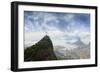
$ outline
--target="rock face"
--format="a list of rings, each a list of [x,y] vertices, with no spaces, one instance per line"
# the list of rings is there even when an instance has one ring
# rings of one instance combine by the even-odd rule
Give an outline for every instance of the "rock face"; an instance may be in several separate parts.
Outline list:
[[[27,61],[25,62],[30,61],[40,61],[53,60],[57,60],[57,59],[53,51],[53,45],[51,40],[49,36],[45,35],[47,36],[45,36],[38,42],[34,45],[32,45],[32,46],[25,49],[24,52],[24,61]]]

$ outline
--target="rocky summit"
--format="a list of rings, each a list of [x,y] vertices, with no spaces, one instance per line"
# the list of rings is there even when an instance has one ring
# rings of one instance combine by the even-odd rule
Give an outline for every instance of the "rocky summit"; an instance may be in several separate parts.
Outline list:
[[[41,40],[34,45],[33,45],[29,47],[24,50],[24,61],[28,62],[29,61],[40,61],[53,60],[57,60],[57,59],[54,53],[53,49],[53,45],[51,40],[49,36],[47,35],[45,35]]]

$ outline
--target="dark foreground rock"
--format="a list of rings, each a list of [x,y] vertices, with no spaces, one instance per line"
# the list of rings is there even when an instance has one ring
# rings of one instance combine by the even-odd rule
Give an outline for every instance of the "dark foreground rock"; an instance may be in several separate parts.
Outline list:
[[[45,35],[47,36],[45,36],[38,42],[34,45],[32,45],[32,46],[25,49],[24,52],[24,61],[28,62],[29,61],[40,61],[53,60],[57,60],[57,59],[54,53],[53,49],[53,45],[51,40],[49,36]]]

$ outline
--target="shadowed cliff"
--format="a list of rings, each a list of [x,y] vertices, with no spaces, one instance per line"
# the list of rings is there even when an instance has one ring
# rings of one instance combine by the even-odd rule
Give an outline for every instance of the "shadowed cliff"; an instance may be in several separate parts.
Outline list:
[[[39,61],[52,60],[57,60],[57,59],[54,53],[53,49],[53,45],[51,40],[49,36],[45,35],[47,36],[45,36],[38,42],[34,45],[32,45],[32,46],[25,49],[24,52],[24,61],[27,61],[25,62],[30,61]]]

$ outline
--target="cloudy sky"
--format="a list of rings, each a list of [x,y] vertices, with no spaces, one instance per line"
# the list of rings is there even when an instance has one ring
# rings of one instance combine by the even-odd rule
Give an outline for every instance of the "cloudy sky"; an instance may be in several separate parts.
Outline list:
[[[45,33],[46,31],[48,36],[49,35],[51,39],[52,40],[54,45],[65,45],[70,42],[71,43],[75,43],[73,42],[77,41],[77,40],[79,37],[84,44],[88,44],[90,40],[90,14],[76,13],[63,13],[49,12],[45,12],[29,11],[24,11],[24,23],[25,39],[25,45],[26,47],[34,44],[37,42],[47,34]]]

